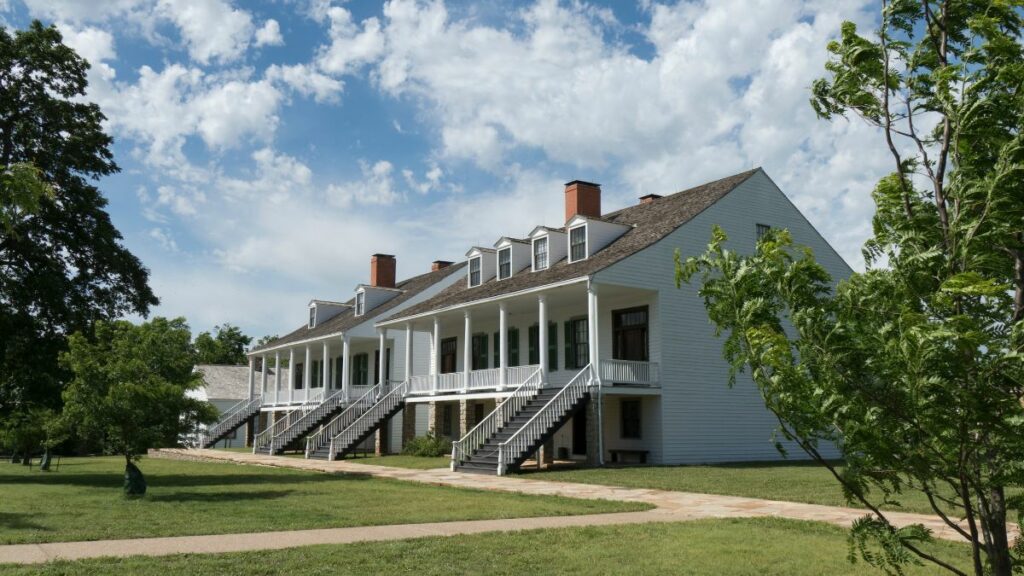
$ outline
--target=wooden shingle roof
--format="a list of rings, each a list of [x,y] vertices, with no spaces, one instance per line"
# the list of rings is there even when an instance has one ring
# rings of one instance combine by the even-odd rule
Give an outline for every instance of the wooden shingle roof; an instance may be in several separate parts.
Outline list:
[[[468,287],[467,282],[457,282],[433,297],[406,309],[391,319],[409,318],[417,315],[520,291],[588,276],[656,243],[712,205],[761,169],[756,168],[640,204],[602,215],[600,220],[631,226],[630,230],[596,253],[583,260],[571,263],[565,257],[545,270],[534,272],[528,267],[508,278],[500,280],[493,278],[475,287]]]
[[[465,262],[413,277],[398,283],[395,288],[402,293],[357,317],[353,309],[354,298],[344,302],[349,308],[312,328],[304,325],[283,336],[251,350],[250,353],[292,343],[340,333],[373,319],[383,319],[388,311],[393,309],[443,279],[465,267]]]

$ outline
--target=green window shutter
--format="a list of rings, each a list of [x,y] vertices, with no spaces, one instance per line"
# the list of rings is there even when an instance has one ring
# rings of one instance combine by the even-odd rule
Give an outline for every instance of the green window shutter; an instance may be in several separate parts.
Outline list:
[[[500,361],[500,341],[499,332],[495,332],[493,335],[493,343],[492,366],[494,368],[498,368]]]
[[[485,334],[473,334],[471,342],[471,358],[470,369],[474,370],[487,369],[487,342],[488,336]]]
[[[565,350],[564,365],[564,369],[570,369],[576,364],[573,341],[573,326],[571,321],[566,321],[564,324],[564,352]]]
[[[508,330],[508,340],[509,344],[508,357],[508,362],[510,367],[519,366],[519,333],[518,328],[512,328]]]
[[[558,348],[557,329],[557,323],[551,321],[548,326],[548,370],[553,372],[558,370],[558,356],[557,352]]]
[[[528,329],[528,365],[535,365],[539,363],[539,326],[530,326]]]

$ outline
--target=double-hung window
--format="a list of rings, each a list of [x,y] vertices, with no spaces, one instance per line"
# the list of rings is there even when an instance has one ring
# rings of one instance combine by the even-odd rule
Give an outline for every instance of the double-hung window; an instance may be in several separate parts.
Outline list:
[[[470,287],[478,286],[481,282],[481,257],[475,257],[470,260],[469,265],[469,283]]]
[[[565,322],[565,363],[566,369],[580,369],[586,366],[589,362],[589,335],[588,322],[587,318],[570,320]]]
[[[309,312],[309,319],[308,328],[314,328],[316,319],[316,307],[310,307]]]
[[[546,237],[535,239],[533,246],[534,266],[534,270],[542,270],[548,268],[548,238]]]
[[[570,261],[573,262],[581,260],[586,258],[586,229],[585,225],[574,228],[570,230]]]
[[[758,241],[762,239],[771,229],[771,226],[764,224],[757,223],[756,226],[756,236]]]
[[[505,248],[498,251],[498,275],[499,279],[505,279],[510,277],[511,273],[511,248]]]
[[[355,300],[355,315],[360,316],[364,314],[365,310],[365,292],[357,292]]]

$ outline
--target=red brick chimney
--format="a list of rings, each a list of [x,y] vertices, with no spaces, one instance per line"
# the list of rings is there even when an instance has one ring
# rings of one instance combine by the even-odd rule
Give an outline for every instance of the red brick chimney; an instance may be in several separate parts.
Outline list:
[[[431,271],[438,271],[448,267],[454,263],[450,261],[436,260],[432,262]]]
[[[655,200],[662,198],[662,196],[655,194],[648,194],[643,196],[639,197],[640,203],[642,205],[651,203]]]
[[[385,288],[394,288],[396,284],[396,260],[393,255],[381,254],[374,254],[371,258],[370,285]]]
[[[565,213],[566,221],[577,215],[592,217],[601,217],[601,192],[599,184],[591,183],[577,180],[565,184]]]

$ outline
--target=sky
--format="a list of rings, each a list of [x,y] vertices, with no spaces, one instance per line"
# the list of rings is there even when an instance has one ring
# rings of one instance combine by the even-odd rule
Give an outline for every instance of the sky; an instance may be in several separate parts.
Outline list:
[[[576,179],[602,183],[604,211],[632,204],[644,193],[667,194],[760,165],[853,267],[864,268],[859,248],[870,233],[871,188],[893,166],[876,131],[857,119],[820,121],[809,106],[809,85],[824,74],[827,44],[846,19],[870,30],[880,7],[874,2],[855,0],[702,0],[675,2],[529,2],[265,0],[0,0],[0,24],[19,29],[35,18],[59,27],[66,42],[91,63],[87,99],[101,106],[121,172],[98,181],[126,246],[144,262],[161,303],[152,314],[186,317],[195,332],[230,321],[252,336],[286,333],[305,322],[309,299],[346,300],[368,276],[371,253],[396,254],[399,279],[428,271],[432,260],[461,260],[472,245],[490,245],[501,236],[523,236],[537,224],[562,225],[564,183]]]

